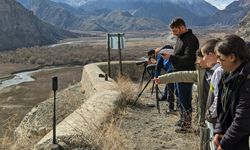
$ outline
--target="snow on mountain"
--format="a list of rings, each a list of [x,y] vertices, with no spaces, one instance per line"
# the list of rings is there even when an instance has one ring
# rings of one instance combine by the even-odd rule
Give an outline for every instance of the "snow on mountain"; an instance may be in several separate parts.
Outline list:
[[[204,0],[109,0],[110,2],[114,1],[115,2],[154,2],[158,3],[167,2],[171,2],[176,4],[181,3],[187,3],[192,4],[202,2],[204,2]],[[94,1],[98,1],[100,2],[104,0],[51,0],[55,2],[65,3],[70,5],[76,7],[86,4],[88,2]],[[206,0],[209,1],[217,1],[215,0]],[[225,0],[228,1],[234,1],[232,0]],[[228,4],[230,3],[225,2]]]
[[[75,7],[77,7],[85,4],[87,2],[92,0],[51,0],[55,2],[65,3]]]

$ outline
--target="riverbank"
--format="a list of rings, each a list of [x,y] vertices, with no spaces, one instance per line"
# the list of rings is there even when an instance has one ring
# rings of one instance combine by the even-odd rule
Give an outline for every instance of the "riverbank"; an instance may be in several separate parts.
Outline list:
[[[59,81],[58,88],[59,86],[59,91],[67,87],[80,81],[82,72],[82,65],[77,67],[67,67],[60,69],[43,72],[37,72],[32,75],[36,80],[32,82],[28,82],[22,83],[18,85],[5,88],[0,91],[0,117],[1,115],[0,122],[0,145],[4,141],[3,137],[12,137],[14,129],[16,128],[22,119],[31,109],[33,107],[39,103],[52,96],[51,87],[51,78],[54,76],[58,76]],[[9,65],[10,68],[5,67],[5,73],[7,73],[14,68],[20,67],[18,64],[16,67]],[[23,65],[22,69],[26,69],[32,66],[28,66]]]
[[[5,63],[0,63],[0,69],[1,67],[0,74],[0,80],[4,80],[8,79],[12,77],[11,75],[16,72],[20,72],[20,71],[32,69],[37,67],[37,65],[23,64],[6,63]]]

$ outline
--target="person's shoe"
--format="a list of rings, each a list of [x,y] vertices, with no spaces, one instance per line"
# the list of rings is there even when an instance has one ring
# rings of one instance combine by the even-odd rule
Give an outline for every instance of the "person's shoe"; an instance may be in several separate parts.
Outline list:
[[[178,133],[188,133],[192,132],[192,128],[190,127],[181,126],[178,126],[175,128],[175,132]]]
[[[146,106],[149,107],[154,107],[157,106],[153,103],[147,103]]]
[[[158,100],[161,101],[167,101],[167,97],[168,96],[164,95]]]
[[[176,133],[188,133],[192,131],[191,120],[187,120],[190,118],[184,118],[184,120],[181,125],[182,126],[177,126],[175,130]]]
[[[176,111],[173,109],[167,109],[165,113],[168,115],[169,114],[176,114]]]
[[[175,127],[176,125],[177,127],[182,125],[183,123],[183,121],[181,119],[179,120],[175,123]]]

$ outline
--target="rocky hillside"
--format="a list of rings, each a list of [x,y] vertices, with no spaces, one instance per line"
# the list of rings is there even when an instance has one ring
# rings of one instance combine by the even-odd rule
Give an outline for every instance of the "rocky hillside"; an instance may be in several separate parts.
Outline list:
[[[83,23],[85,19],[83,18],[85,17],[79,17],[73,14],[75,13],[80,15],[80,12],[77,12],[77,10],[68,5],[64,4],[65,5],[57,3],[56,3],[49,0],[18,0],[18,2],[22,3],[26,8],[30,10],[37,16],[44,21],[61,28],[63,29],[72,30],[70,29],[78,30],[84,25]]]
[[[240,22],[238,31],[236,32],[243,37],[245,39],[250,41],[250,11],[247,16]]]
[[[83,5],[88,1],[90,0],[53,0],[51,1],[62,3],[66,3],[67,4],[75,7]]]
[[[6,50],[13,49],[21,47],[27,47],[35,45],[41,45],[55,43],[59,40],[69,36],[73,37],[76,35],[71,33],[70,32],[61,30],[49,24],[43,22],[35,16],[32,12],[27,10],[21,5],[14,0],[1,0],[0,3],[0,23],[1,21],[0,28],[0,50]]]
[[[165,24],[158,20],[148,18],[136,17],[127,11],[116,10],[112,10],[103,8],[90,10],[86,10],[82,8],[75,8],[70,6],[66,4],[58,3],[53,2],[49,0],[17,0],[21,3],[28,9],[34,12],[34,14],[43,20],[61,28],[69,30],[92,31],[113,31],[142,30],[163,29],[167,28]]]
[[[152,0],[132,0],[134,1],[126,0],[83,0],[82,1],[76,0],[16,0],[23,4],[27,8],[33,11],[35,15],[36,15],[43,20],[56,26],[69,30],[92,31],[130,31],[161,30],[165,29],[173,17],[179,16],[184,18],[188,25],[202,26],[217,25],[235,26],[244,18],[250,9],[249,0],[236,1],[227,6],[224,10],[219,10],[204,0],[170,0],[166,1]]]
[[[196,23],[197,18],[201,17],[202,16],[207,16],[213,14],[218,11],[218,9],[203,0],[188,0],[190,1],[182,0],[172,0],[166,1],[160,0],[135,0],[131,1],[125,0],[104,0],[100,1],[96,0],[90,0],[92,1],[88,1],[83,5],[81,7],[82,9],[89,10],[93,10],[103,8],[107,8],[112,10],[116,10],[116,9],[129,11],[131,14],[137,17],[141,17],[152,18],[162,21],[168,24],[171,19],[175,16],[180,16],[184,18],[191,25]]]
[[[96,23],[101,25],[105,27],[107,30],[112,31],[117,31],[121,30],[121,29],[126,31],[129,30],[137,31],[150,30],[163,30],[167,28],[167,26],[162,22],[158,20],[147,18],[140,17],[140,18],[135,17],[130,13],[127,11],[115,10],[107,14],[101,15],[97,17],[96,18]]]
[[[203,23],[204,25],[204,22],[209,25],[213,24],[230,25],[237,25],[248,13],[250,9],[250,0],[241,0],[239,1],[235,1],[227,6],[224,10],[221,10],[217,12],[213,15],[205,19]]]

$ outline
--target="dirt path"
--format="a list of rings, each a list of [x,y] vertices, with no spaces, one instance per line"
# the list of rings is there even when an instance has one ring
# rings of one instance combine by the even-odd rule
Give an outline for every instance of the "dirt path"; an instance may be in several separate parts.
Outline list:
[[[175,133],[175,128],[174,124],[178,119],[178,113],[169,115],[170,114],[166,115],[165,112],[167,107],[166,105],[167,101],[160,102],[161,107],[161,111],[160,115],[155,107],[149,107],[145,104],[150,103],[154,103],[154,97],[147,96],[151,94],[147,93],[148,94],[143,94],[139,101],[143,105],[140,107],[128,107],[124,114],[120,120],[120,132],[126,136],[129,140],[133,142],[133,149],[138,150],[160,150],[164,149],[173,150],[194,150],[198,149],[198,144],[199,138],[194,132],[186,134]]]

